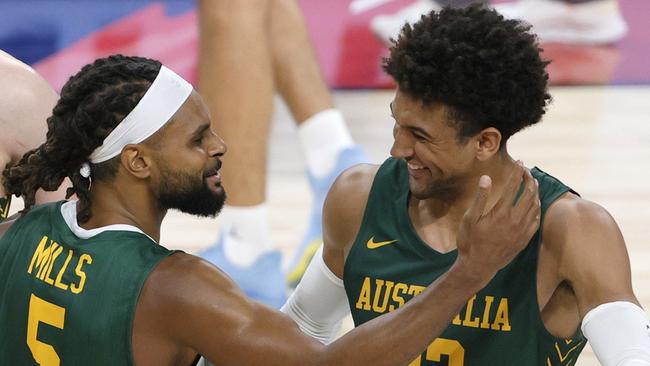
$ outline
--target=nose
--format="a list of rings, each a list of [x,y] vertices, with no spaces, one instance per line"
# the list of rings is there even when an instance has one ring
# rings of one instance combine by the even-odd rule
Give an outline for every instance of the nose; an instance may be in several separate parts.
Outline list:
[[[213,131],[211,131],[211,135],[209,140],[209,144],[207,148],[207,151],[210,157],[220,157],[224,155],[227,151],[227,146],[223,139]]]
[[[400,127],[396,124],[393,129],[394,142],[390,150],[390,153],[392,157],[401,159],[405,159],[413,156],[414,152],[413,146],[414,142],[412,137],[409,132],[405,129]]]

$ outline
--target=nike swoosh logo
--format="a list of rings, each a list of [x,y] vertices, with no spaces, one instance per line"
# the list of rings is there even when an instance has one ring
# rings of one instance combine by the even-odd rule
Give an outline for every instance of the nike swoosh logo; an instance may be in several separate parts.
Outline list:
[[[371,249],[375,249],[388,245],[395,243],[397,240],[384,241],[380,242],[374,242],[374,236],[370,238],[367,243],[367,248]]]

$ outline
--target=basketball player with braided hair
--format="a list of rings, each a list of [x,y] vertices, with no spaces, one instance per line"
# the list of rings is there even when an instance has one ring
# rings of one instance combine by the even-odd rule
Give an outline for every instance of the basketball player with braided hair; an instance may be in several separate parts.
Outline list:
[[[25,152],[36,147],[44,141],[47,127],[46,119],[50,114],[58,96],[48,83],[30,67],[21,62],[10,55],[0,50],[0,79],[3,83],[3,92],[0,96],[0,171],[6,167],[18,161]],[[12,198],[0,184],[0,222],[6,219],[9,213]],[[56,192],[37,191],[33,198],[33,202],[41,203],[62,198],[64,191],[56,191],[57,186],[52,189]]]
[[[28,204],[20,217],[0,224],[0,291],[3,295],[0,322],[7,331],[0,332],[0,365],[188,365],[196,363],[199,354],[219,365],[403,365],[416,356],[442,330],[467,299],[523,248],[539,224],[539,202],[533,177],[522,167],[517,168],[499,206],[486,212],[484,204],[492,183],[489,177],[482,177],[472,207],[467,211],[459,241],[459,256],[453,268],[409,305],[358,328],[327,347],[303,334],[288,316],[247,298],[223,272],[202,259],[160,246],[160,226],[168,209],[177,209],[194,215],[216,216],[226,198],[219,172],[226,145],[212,130],[207,107],[191,85],[155,60],[117,55],[98,60],[84,68],[67,82],[48,122],[47,141],[2,173],[7,192],[23,196]],[[67,195],[74,193],[79,199],[34,206],[34,192],[39,188],[54,189],[67,176],[73,184]],[[522,180],[526,188],[516,204],[512,204]]]

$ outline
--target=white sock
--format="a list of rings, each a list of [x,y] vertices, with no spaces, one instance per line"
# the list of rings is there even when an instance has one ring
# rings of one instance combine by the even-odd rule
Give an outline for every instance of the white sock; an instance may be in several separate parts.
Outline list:
[[[345,123],[342,113],[337,109],[326,109],[312,116],[303,122],[298,128],[298,134],[300,142],[306,157],[306,161],[309,172],[317,178],[322,178],[332,171],[335,166],[340,152],[345,149],[354,145],[353,140]]]
[[[225,205],[220,215],[221,229],[224,234],[224,252],[227,258],[234,264],[242,267],[246,267],[252,264],[262,255],[273,249],[271,244],[268,209],[265,203],[253,206],[237,206]]]

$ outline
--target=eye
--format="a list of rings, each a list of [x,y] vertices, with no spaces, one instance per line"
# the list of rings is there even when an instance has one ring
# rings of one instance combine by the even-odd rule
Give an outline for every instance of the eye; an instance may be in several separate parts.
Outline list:
[[[413,136],[419,141],[428,141],[426,137],[418,133],[413,133]]]

